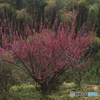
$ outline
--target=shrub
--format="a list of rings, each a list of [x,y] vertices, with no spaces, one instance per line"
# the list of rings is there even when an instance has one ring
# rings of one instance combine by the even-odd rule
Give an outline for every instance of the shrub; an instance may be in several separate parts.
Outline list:
[[[100,84],[100,80],[99,82],[100,76],[100,53],[96,53],[93,58],[92,60],[87,67],[85,71],[84,77],[83,78],[83,82],[90,84],[98,84],[96,85]]]
[[[93,51],[96,53],[100,51],[100,38],[99,37],[95,37],[94,40],[94,45],[93,43],[94,46]]]
[[[11,65],[7,63],[6,62],[7,65],[4,64],[6,63],[0,63],[0,95],[2,96],[3,100],[8,100],[9,93],[9,89],[14,85],[15,85],[16,81],[15,76],[12,72],[11,68],[10,67]]]

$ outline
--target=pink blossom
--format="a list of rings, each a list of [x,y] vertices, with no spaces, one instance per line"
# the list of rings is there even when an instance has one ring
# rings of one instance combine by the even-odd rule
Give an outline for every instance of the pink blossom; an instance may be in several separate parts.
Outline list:
[[[90,60],[91,58],[89,55],[86,63],[85,61],[83,64],[82,58],[85,57],[86,52],[89,48],[89,44],[90,46],[92,43],[92,35],[83,31],[81,28],[77,34],[75,34],[75,27],[73,22],[71,27],[69,27],[63,23],[61,23],[59,27],[56,26],[57,24],[57,19],[55,22],[55,26],[53,27],[57,27],[58,29],[58,30],[55,35],[55,33],[53,30],[53,28],[51,31],[47,31],[50,29],[44,27],[41,22],[41,27],[39,33],[38,32],[37,34],[35,29],[29,29],[31,28],[27,26],[27,32],[28,38],[24,39],[22,35],[19,35],[19,37],[17,32],[13,35],[10,36],[14,39],[12,39],[9,44],[6,38],[6,34],[3,33],[3,48],[0,48],[0,59],[8,60],[8,61],[12,63],[16,62],[13,60],[16,58],[23,63],[24,63],[24,66],[28,72],[32,73],[31,75],[35,77],[40,83],[42,83],[49,79],[50,79],[55,76],[55,74],[64,68],[67,68],[73,65],[75,67],[85,67]],[[7,76],[10,76],[10,74],[7,74]],[[33,34],[30,33],[33,32]],[[80,34],[83,33],[85,34]],[[76,13],[75,11],[74,13]],[[10,53],[7,53],[8,52]]]

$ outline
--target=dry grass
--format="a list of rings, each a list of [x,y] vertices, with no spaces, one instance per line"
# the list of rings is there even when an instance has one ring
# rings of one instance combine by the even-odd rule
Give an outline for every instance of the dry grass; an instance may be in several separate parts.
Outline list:
[[[100,100],[100,90],[100,85],[94,85],[84,84],[80,87],[82,88],[78,88],[78,86],[76,84],[72,83],[66,83],[64,82],[62,86],[60,88],[60,94],[59,92],[57,97],[61,98],[57,100]],[[98,92],[99,94],[98,96],[78,96],[70,97],[70,91],[81,92]],[[56,100],[55,98],[54,100]]]

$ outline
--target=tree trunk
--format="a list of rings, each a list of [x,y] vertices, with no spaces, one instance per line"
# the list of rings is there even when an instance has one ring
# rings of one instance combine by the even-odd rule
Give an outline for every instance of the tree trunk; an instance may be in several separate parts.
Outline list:
[[[42,95],[46,96],[48,93],[48,85],[46,83],[42,83],[44,84],[41,84],[41,89]]]
[[[0,34],[0,47],[2,47],[2,34]]]

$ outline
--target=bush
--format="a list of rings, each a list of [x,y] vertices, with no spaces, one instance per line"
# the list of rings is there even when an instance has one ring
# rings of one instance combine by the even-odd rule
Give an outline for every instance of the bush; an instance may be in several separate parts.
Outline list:
[[[94,46],[93,51],[96,53],[100,51],[100,38],[99,37],[95,37],[94,40]]]
[[[3,64],[5,63],[0,63],[0,90],[1,98],[4,100],[8,100],[9,94],[9,90],[14,84],[15,86],[16,81],[15,76],[12,72],[11,68],[10,67],[11,65],[7,63]],[[6,64],[6,65],[5,66],[5,64]]]
[[[87,83],[88,84],[98,84],[96,85],[100,84],[99,80],[100,76],[100,38],[99,37],[95,37],[94,40],[94,48],[93,49],[94,55],[92,60],[87,67],[85,71],[84,78],[83,77],[83,82]]]
[[[100,84],[100,80],[99,82],[100,76],[100,50],[99,52],[95,54],[91,62],[90,63],[87,67],[85,71],[84,79],[83,79],[86,83],[93,84],[98,84],[96,85]]]

